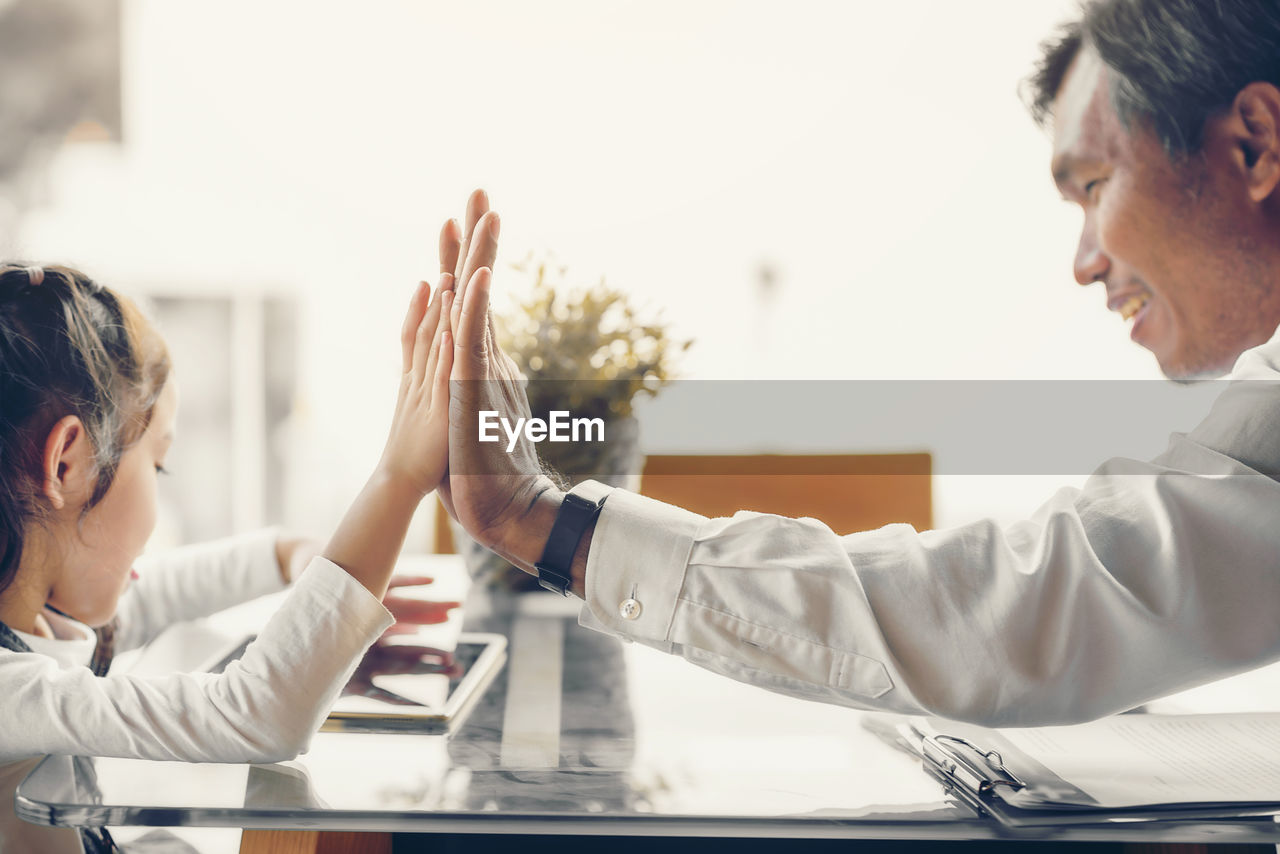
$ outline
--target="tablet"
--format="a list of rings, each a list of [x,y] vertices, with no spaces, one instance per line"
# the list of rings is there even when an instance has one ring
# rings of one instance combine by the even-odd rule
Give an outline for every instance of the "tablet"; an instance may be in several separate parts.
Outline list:
[[[370,649],[335,703],[320,731],[408,732],[434,734],[450,733],[458,728],[500,671],[506,659],[506,639],[503,635],[484,633],[461,633],[450,662],[436,655],[420,653],[422,649],[407,644],[376,646]],[[218,673],[241,656],[256,636],[248,636],[213,660],[201,670]]]

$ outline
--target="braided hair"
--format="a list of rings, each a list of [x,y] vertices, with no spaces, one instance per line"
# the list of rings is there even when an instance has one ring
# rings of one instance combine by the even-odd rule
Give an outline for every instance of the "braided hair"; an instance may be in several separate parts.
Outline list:
[[[143,436],[171,368],[163,340],[133,303],[76,270],[61,266],[34,267],[8,262],[0,265],[0,591],[12,581],[21,560],[26,530],[43,519],[41,463],[45,438],[58,420],[71,414],[79,418],[93,447],[97,480],[83,513],[98,503],[109,490],[122,454]]]

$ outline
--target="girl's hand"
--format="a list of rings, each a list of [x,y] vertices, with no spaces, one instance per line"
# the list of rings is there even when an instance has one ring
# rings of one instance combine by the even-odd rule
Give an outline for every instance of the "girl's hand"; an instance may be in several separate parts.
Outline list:
[[[461,606],[459,601],[433,601],[410,596],[398,595],[391,591],[399,587],[412,587],[430,585],[435,580],[427,576],[393,576],[388,585],[388,592],[383,598],[383,603],[396,619],[396,623],[383,634],[384,638],[396,635],[416,632],[420,626],[440,624],[448,620],[450,611]]]
[[[477,188],[469,197],[465,208],[464,227],[455,218],[445,222],[440,233],[438,247],[441,274],[452,274],[454,283],[467,283],[474,272],[481,267],[493,267],[496,258],[498,224],[495,213],[490,217],[490,203],[486,191]],[[458,516],[454,509],[450,487],[450,480],[447,475],[437,488],[437,494],[447,513],[456,520]],[[460,291],[455,287],[455,297],[451,304],[450,329],[455,331],[461,309]],[[477,230],[483,219],[485,224]]]
[[[287,585],[298,579],[313,557],[322,553],[323,542],[310,537],[289,535],[282,533],[277,538],[275,551],[278,565],[283,583]]]
[[[390,432],[378,469],[384,475],[408,487],[420,498],[438,486],[444,476],[448,460],[448,435],[449,381],[454,349],[450,323],[453,295],[453,276],[445,272],[433,297],[426,282],[421,282],[411,301],[402,330],[403,374]]]
[[[389,436],[377,468],[342,520],[322,555],[342,568],[380,599],[384,596],[409,524],[424,495],[439,485],[447,466],[449,419],[449,378],[453,363],[454,345],[449,325],[452,297],[452,275],[442,275],[433,300],[427,283],[420,283],[411,301],[402,330],[403,374]]]

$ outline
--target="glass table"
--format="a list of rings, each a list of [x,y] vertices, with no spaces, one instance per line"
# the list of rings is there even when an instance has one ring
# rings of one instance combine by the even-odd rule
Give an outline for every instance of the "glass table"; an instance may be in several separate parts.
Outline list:
[[[56,827],[133,825],[245,827],[241,851],[271,850],[281,831],[308,831],[318,843],[329,832],[359,832],[364,851],[390,851],[390,833],[607,835],[611,836],[1088,841],[1210,844],[1256,843],[1273,852],[1280,826],[1269,819],[1081,825],[1012,833],[949,798],[912,757],[867,727],[865,713],[786,698],[716,676],[680,660],[577,627],[575,602],[540,592],[519,597],[471,597],[466,613],[467,630],[502,632],[510,638],[509,661],[459,730],[448,736],[320,732],[298,760],[271,765],[186,764],[117,759],[49,757],[16,789],[15,810],[26,821]],[[437,561],[413,568],[441,576],[458,568]]]

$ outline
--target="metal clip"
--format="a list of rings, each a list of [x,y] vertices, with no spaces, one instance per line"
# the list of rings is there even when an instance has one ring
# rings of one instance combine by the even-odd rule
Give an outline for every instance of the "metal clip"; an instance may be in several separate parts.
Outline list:
[[[945,751],[945,755],[930,755],[930,751],[926,750],[926,756],[949,774],[975,791],[983,794],[988,793],[996,786],[1005,785],[1016,791],[1026,788],[1026,784],[1020,780],[1004,766],[1001,754],[994,750],[984,750],[963,738],[946,735],[935,735],[926,740],[926,746],[931,742],[947,742],[958,745],[980,758],[983,768],[960,752],[938,745],[938,751]]]

